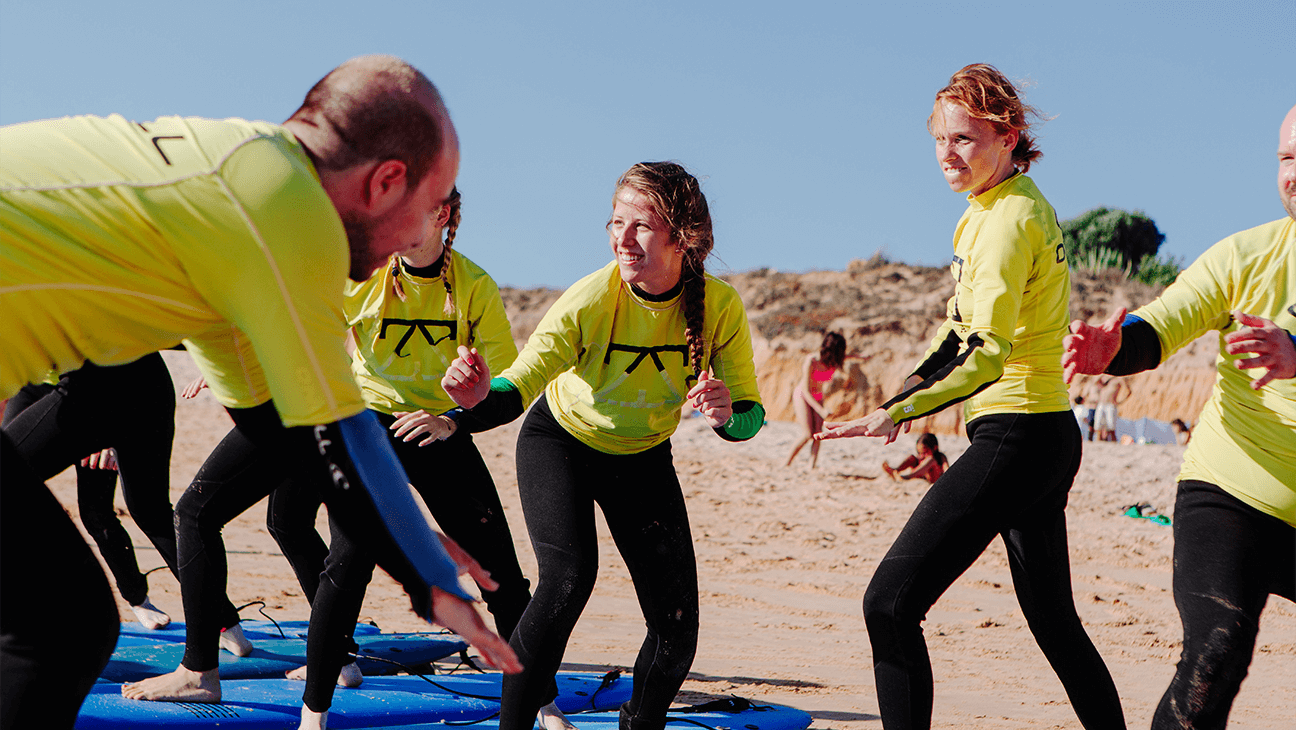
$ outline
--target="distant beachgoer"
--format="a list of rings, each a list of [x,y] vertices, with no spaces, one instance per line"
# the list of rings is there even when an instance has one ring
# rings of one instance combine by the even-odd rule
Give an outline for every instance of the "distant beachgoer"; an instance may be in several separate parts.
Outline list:
[[[1281,124],[1278,151],[1278,189],[1287,217],[1233,235],[1213,245],[1155,300],[1127,316],[1123,307],[1099,326],[1073,321],[1062,364],[1068,381],[1078,374],[1128,375],[1156,368],[1180,348],[1211,330],[1220,332],[1215,383],[1184,453],[1174,514],[1173,593],[1183,626],[1183,647],[1174,677],[1155,711],[1152,730],[1225,727],[1231,707],[1252,659],[1260,617],[1270,593],[1296,602],[1296,428],[1296,245],[1296,107],[1292,107]]]
[[[535,400],[519,432],[516,451],[518,492],[538,564],[538,585],[510,640],[525,670],[504,678],[499,723],[500,730],[530,730],[540,710],[554,701],[553,680],[572,632],[593,590],[599,564],[594,509],[599,506],[630,573],[648,631],[635,663],[632,697],[621,709],[622,730],[659,729],[693,662],[699,629],[697,568],[684,497],[674,468],[669,437],[678,427],[682,405],[688,400],[722,440],[737,441],[754,437],[763,423],[747,318],[740,298],[731,286],[705,272],[704,263],[714,244],[709,207],[696,179],[675,162],[637,163],[618,180],[607,230],[615,261],[575,283],[550,308],[513,364],[494,380],[480,355],[461,346],[443,382],[447,394],[469,412],[464,416],[487,426],[514,420]],[[547,730],[571,726],[554,708],[538,718]]]
[[[1115,442],[1118,419],[1118,406],[1124,403],[1133,393],[1125,378],[1117,378],[1105,373],[1098,376],[1092,387],[1097,403],[1094,412],[1094,428],[1097,440]]]
[[[813,468],[816,467],[821,443],[812,437],[822,430],[823,422],[830,415],[824,406],[824,387],[842,367],[845,361],[846,343],[844,336],[836,332],[826,332],[823,337],[818,354],[807,354],[803,361],[800,381],[793,392],[792,402],[797,421],[803,427],[803,437],[792,449],[785,465],[790,465],[802,448],[809,442]]]
[[[880,714],[885,727],[930,728],[933,703],[933,676],[921,624],[933,604],[999,534],[1006,545],[1014,587],[1029,629],[1058,676],[1082,725],[1090,730],[1126,727],[1115,683],[1076,613],[1070,578],[1065,507],[1081,457],[1081,439],[1059,365],[1067,325],[1070,281],[1062,234],[1052,207],[1025,173],[1040,154],[1029,131],[1030,108],[1023,103],[1010,82],[992,66],[977,64],[962,68],[937,95],[927,127],[936,140],[936,158],[952,190],[966,193],[969,206],[956,227],[952,267],[955,289],[942,324],[924,358],[896,396],[865,417],[844,423],[827,423],[818,438],[872,436],[894,441],[902,425],[963,400],[970,446],[930,488],[876,570],[864,597],[864,613],[873,653]]]
[[[882,467],[885,473],[894,481],[901,479],[923,479],[933,484],[945,471],[947,464],[947,458],[940,450],[937,436],[933,433],[928,432],[920,435],[915,444],[915,454],[909,456],[894,468],[884,461]]]
[[[1082,434],[1082,439],[1088,439],[1092,414],[1091,410],[1085,403],[1085,399],[1083,395],[1077,395],[1073,400],[1073,411]]]
[[[1177,445],[1186,445],[1190,442],[1191,436],[1191,430],[1185,422],[1181,419],[1176,418],[1171,423],[1171,428],[1175,435]]]

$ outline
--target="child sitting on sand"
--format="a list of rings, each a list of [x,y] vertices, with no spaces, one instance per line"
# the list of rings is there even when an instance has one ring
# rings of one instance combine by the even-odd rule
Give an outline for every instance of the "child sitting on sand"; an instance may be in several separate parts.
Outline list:
[[[915,443],[915,454],[909,456],[894,468],[884,461],[881,467],[894,482],[900,479],[923,479],[933,484],[945,471],[948,461],[946,457],[939,449],[938,439],[934,433],[927,432],[920,435]]]

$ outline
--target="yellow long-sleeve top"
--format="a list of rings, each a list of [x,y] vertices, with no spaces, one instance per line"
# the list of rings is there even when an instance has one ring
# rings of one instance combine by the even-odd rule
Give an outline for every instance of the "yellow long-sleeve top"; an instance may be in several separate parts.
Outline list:
[[[284,128],[263,122],[167,117],[142,124],[116,116],[63,118],[0,128],[0,306],[4,319],[0,363],[0,398],[53,370],[66,373],[88,360],[103,365],[126,363],[190,337],[195,358],[204,368],[203,344],[218,340],[230,348],[236,332],[246,333],[242,345],[255,351],[283,421],[289,425],[325,424],[359,413],[364,406],[345,351],[341,284],[348,271],[348,245],[342,223],[301,144]],[[248,391],[247,373],[236,365],[225,370],[203,369],[215,393]]]
[[[1030,178],[1020,173],[978,196],[968,195],[969,204],[954,233],[954,255],[951,271],[957,286],[947,305],[947,317],[915,372],[924,381],[882,405],[896,424],[926,415],[963,400],[965,422],[994,413],[1047,413],[1071,408],[1061,371],[1062,337],[1067,333],[1070,280],[1061,231],[1054,211]]]
[[[604,453],[625,454],[642,452],[668,439],[678,425],[686,393],[696,382],[685,339],[685,322],[681,296],[660,302],[644,299],[621,279],[616,261],[578,281],[552,305],[511,367],[499,374],[520,392],[522,404],[528,404],[543,391],[559,424],[583,443]],[[759,405],[750,333],[744,307],[736,291],[726,283],[707,274],[705,287],[704,363],[729,389],[733,402],[749,401]]]
[[[1260,370],[1238,370],[1234,361],[1251,355],[1228,355],[1223,336],[1240,328],[1230,313],[1235,310],[1269,319],[1290,333],[1296,333],[1296,222],[1289,217],[1235,234],[1214,245],[1186,270],[1157,299],[1132,313],[1152,326],[1160,342],[1162,362],[1180,348],[1210,330],[1219,330],[1220,352],[1216,362],[1217,378],[1185,453],[1179,479],[1212,482],[1254,508],[1296,526],[1296,379],[1275,379],[1257,391],[1249,386]]]
[[[440,384],[460,345],[477,348],[493,373],[511,366],[518,354],[497,285],[487,273],[461,253],[449,251],[439,277],[427,278],[411,274],[402,261],[396,275],[386,266],[366,282],[347,286],[345,310],[357,344],[351,367],[369,408],[388,414],[421,410],[436,414],[456,407]],[[451,316],[445,313],[446,292],[443,279],[449,273],[455,312]],[[394,282],[398,279],[407,298],[403,302],[394,291]]]

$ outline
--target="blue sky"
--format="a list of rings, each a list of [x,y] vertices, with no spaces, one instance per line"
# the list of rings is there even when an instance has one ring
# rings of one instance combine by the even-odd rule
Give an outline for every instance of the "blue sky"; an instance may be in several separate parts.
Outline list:
[[[168,114],[284,120],[314,81],[347,57],[378,52],[400,55],[427,73],[443,92],[462,140],[463,221],[457,245],[505,285],[562,287],[610,260],[604,228],[615,178],[636,160],[675,159],[701,177],[716,221],[716,271],[839,269],[882,248],[890,258],[934,265],[949,261],[953,228],[966,203],[944,184],[924,125],[934,93],[965,63],[990,61],[1015,80],[1026,80],[1025,98],[1052,119],[1039,129],[1044,157],[1031,174],[1064,220],[1099,205],[1145,211],[1168,237],[1162,251],[1189,260],[1232,232],[1282,217],[1275,184],[1277,125],[1296,99],[1290,47],[1296,26],[1291,0],[1244,2],[924,3],[901,9],[896,3],[655,2],[651,3],[370,2],[72,2],[0,0],[0,124],[80,113],[117,113],[141,121]]]

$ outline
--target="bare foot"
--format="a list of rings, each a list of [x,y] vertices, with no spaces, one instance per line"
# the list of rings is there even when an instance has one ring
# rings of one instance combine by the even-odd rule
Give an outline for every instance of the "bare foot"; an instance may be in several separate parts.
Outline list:
[[[892,481],[898,481],[897,476],[896,470],[887,463],[883,461],[882,467],[884,471],[887,475]]]
[[[341,668],[337,681],[337,685],[346,688],[356,688],[362,685],[364,678],[356,662],[351,662]],[[303,666],[285,673],[286,678],[296,680],[303,681],[307,680],[307,667]]]
[[[299,730],[327,730],[327,712],[317,713],[303,705]]]
[[[130,606],[140,624],[149,630],[157,630],[168,626],[171,621],[170,617],[151,603],[147,597],[138,605]]]
[[[243,657],[249,655],[253,650],[253,646],[249,640],[245,637],[239,624],[236,624],[228,628],[223,629],[220,635],[219,644],[220,648],[225,650],[236,656]]]
[[[570,723],[565,716],[554,703],[550,703],[539,710],[537,717],[541,730],[576,730],[575,726]]]
[[[221,699],[221,688],[217,669],[200,672],[196,672],[181,666],[171,673],[123,685],[121,690],[124,697],[135,700],[208,703],[219,703]]]

